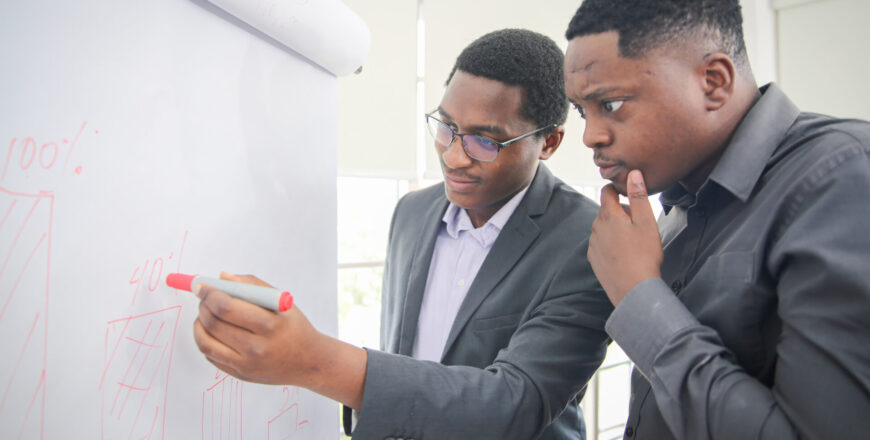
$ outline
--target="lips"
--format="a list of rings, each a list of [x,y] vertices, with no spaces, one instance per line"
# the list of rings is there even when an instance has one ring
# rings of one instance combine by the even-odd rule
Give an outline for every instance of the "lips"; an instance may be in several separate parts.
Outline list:
[[[467,192],[472,189],[480,183],[479,179],[472,179],[474,178],[455,176],[444,172],[444,180],[446,185],[451,189],[458,192]]]
[[[616,165],[614,166],[604,167],[600,167],[600,174],[603,179],[612,180],[618,176],[620,172],[623,168],[620,166]]]
[[[595,159],[595,165],[599,167],[600,174],[603,179],[612,180],[617,177],[624,168],[621,164],[617,162],[605,161]]]

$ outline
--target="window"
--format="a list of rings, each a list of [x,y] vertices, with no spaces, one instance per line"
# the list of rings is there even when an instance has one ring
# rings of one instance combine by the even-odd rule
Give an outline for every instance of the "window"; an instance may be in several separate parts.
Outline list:
[[[341,339],[359,346],[379,348],[380,297],[389,226],[393,209],[400,196],[407,192],[407,182],[393,179],[350,177],[339,177],[337,182],[338,244],[338,291],[339,335]]]
[[[581,405],[584,411],[588,440],[600,440],[621,439],[628,415],[628,399],[630,395],[630,378],[633,365],[617,344],[611,343],[602,365],[590,381],[585,395]]]

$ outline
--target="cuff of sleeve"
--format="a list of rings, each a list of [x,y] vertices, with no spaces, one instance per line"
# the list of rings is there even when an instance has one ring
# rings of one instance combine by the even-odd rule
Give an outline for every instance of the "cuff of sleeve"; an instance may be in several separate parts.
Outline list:
[[[358,422],[359,416],[359,412],[347,406],[342,405],[343,415],[342,419],[342,423],[344,430],[345,435],[351,437],[356,426]]]
[[[640,283],[632,289],[613,311],[605,326],[605,330],[635,364],[645,375],[652,370],[653,363],[664,345],[671,339],[674,334],[685,328],[697,324],[697,320],[687,309],[661,278],[651,278]]]

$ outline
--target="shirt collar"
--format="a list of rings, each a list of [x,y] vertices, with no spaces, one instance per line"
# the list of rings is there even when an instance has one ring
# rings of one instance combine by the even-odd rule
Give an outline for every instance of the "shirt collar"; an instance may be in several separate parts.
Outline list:
[[[483,246],[487,247],[491,245],[512,215],[529,189],[527,185],[525,188],[516,194],[504,205],[483,225],[479,228],[475,229],[465,209],[462,209],[451,202],[441,220],[445,223],[445,230],[454,239],[458,238],[461,232],[465,231],[469,231]]]
[[[759,89],[762,95],[745,116],[733,134],[722,156],[708,178],[708,182],[713,181],[742,201],[746,201],[760,178],[768,162],[787,131],[801,112],[786,96],[776,84],[771,83]],[[667,213],[672,206],[689,206],[696,198],[677,183],[663,192],[660,199]]]

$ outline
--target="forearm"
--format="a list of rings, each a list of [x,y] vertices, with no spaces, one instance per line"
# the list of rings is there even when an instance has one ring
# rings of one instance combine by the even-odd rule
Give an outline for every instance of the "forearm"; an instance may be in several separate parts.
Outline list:
[[[614,312],[607,324],[608,332],[625,351],[651,384],[659,410],[675,437],[697,439],[735,439],[850,438],[854,433],[870,429],[870,421],[862,415],[869,410],[865,384],[861,384],[860,359],[851,357],[846,350],[835,352],[837,341],[849,341],[849,334],[839,334],[836,326],[826,327],[824,320],[818,320],[814,326],[784,326],[776,351],[778,359],[774,377],[766,384],[747,372],[713,329],[698,322],[661,280],[649,280],[639,286],[642,290],[632,291]],[[810,340],[824,334],[824,342]]]
[[[201,289],[200,315],[194,327],[194,337],[201,351],[216,366],[238,378],[258,383],[300,386],[357,409],[361,406],[368,354],[364,350],[323,334],[313,327],[299,308],[295,306],[286,312],[277,313],[229,296],[222,292],[207,286]]]
[[[440,438],[469,438],[520,439],[534,438],[563,413],[569,402],[584,387],[603,359],[608,341],[603,329],[604,320],[612,308],[603,291],[595,290],[587,293],[553,298],[537,309],[535,316],[521,326],[491,365],[482,368],[444,365],[381,352],[370,351],[362,414],[355,431],[365,438],[382,438],[405,430],[418,436],[436,435]]]
[[[362,412],[354,433],[362,438],[382,438],[389,434],[424,438],[437,433],[439,438],[516,439],[534,438],[546,425],[541,409],[543,405],[539,391],[528,380],[526,375],[507,365],[486,369],[463,366],[447,366],[433,362],[417,360],[404,356],[374,351],[368,354],[372,367],[368,374]]]
[[[607,324],[608,333],[623,349],[651,384],[658,408],[675,437],[699,439],[726,438],[741,439],[760,438],[767,420],[775,421],[776,402],[770,389],[745,373],[713,329],[701,325],[672,292],[661,279],[651,279],[639,284],[615,310]],[[768,438],[794,438],[791,426],[786,423],[784,429],[777,429],[776,435]]]

